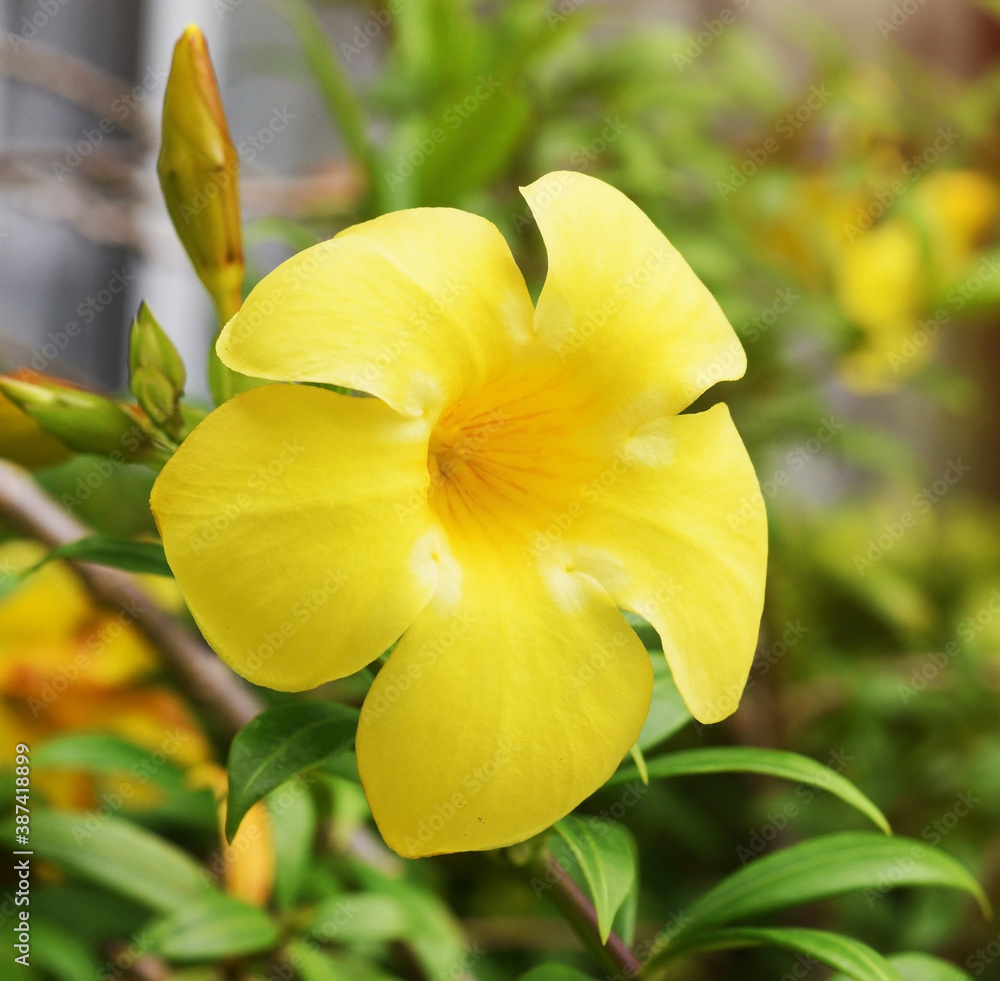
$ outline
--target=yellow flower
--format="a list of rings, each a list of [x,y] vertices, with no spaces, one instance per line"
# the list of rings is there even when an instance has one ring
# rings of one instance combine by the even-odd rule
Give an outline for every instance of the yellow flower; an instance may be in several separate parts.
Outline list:
[[[406,857],[500,847],[541,832],[601,786],[633,745],[648,712],[652,678],[649,658],[619,609],[637,611],[657,628],[677,684],[697,718],[712,723],[734,711],[752,659],[763,598],[767,524],[753,468],[724,405],[693,415],[677,414],[717,380],[742,376],[746,358],[716,302],[661,233],[630,201],[607,184],[579,174],[557,172],[524,189],[549,253],[548,277],[535,310],[505,242],[492,223],[458,210],[418,209],[383,215],[291,258],[261,282],[220,336],[219,355],[231,368],[276,380],[335,384],[374,395],[355,398],[313,385],[270,385],[225,403],[195,429],[159,476],[151,499],[171,566],[207,639],[233,668],[257,684],[298,691],[353,673],[399,641],[376,677],[362,710],[357,739],[358,767],[375,819],[387,843]]]
[[[207,740],[182,700],[170,690],[147,682],[157,668],[156,653],[125,611],[105,609],[95,603],[79,579],[64,562],[48,562],[0,601],[0,738],[0,764],[12,765],[15,742],[24,741],[36,749],[52,736],[71,731],[93,731],[114,734],[152,751],[162,751],[181,767],[203,761],[211,751]],[[37,788],[53,805],[78,808],[94,807],[99,798],[96,781],[82,772],[47,770],[36,773]],[[33,565],[46,551],[35,543],[15,541],[0,545],[0,581]],[[149,801],[151,788],[135,781],[135,802]],[[161,593],[170,581],[159,579]]]
[[[228,786],[228,777],[225,769],[217,763],[206,761],[191,768],[188,774],[188,783],[193,787],[207,787],[213,792],[217,808],[221,852],[211,870],[221,876],[227,894],[261,908],[266,905],[274,887],[276,868],[273,819],[265,801],[258,801],[249,809],[231,843],[227,842],[225,832]]]

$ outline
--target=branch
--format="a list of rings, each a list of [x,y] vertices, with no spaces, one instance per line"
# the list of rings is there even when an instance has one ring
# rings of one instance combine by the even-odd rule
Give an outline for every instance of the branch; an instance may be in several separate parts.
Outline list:
[[[119,607],[160,652],[164,661],[182,688],[233,733],[263,711],[264,706],[202,641],[157,605],[128,573],[106,567],[87,563],[71,563],[97,599],[109,606]],[[4,461],[0,461],[0,518],[17,530],[53,548],[92,534],[91,530],[64,509],[38,486],[26,472]]]
[[[622,973],[625,978],[641,978],[642,964],[622,938],[612,930],[606,943],[601,942],[596,909],[564,869],[545,848],[529,847],[525,855],[520,846],[502,851],[504,858],[532,884],[539,882],[543,883],[550,901],[560,912],[586,947],[605,968],[616,974]]]

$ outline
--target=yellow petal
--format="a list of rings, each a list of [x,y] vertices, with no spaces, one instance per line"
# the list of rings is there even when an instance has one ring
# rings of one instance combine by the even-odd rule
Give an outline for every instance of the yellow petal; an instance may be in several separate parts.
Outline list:
[[[363,707],[357,740],[358,767],[373,815],[387,843],[401,855],[411,857],[506,846],[541,832],[605,783],[634,742],[647,715],[653,677],[646,651],[609,598],[590,578],[553,563],[538,564],[509,548],[503,558],[487,552],[442,576],[442,587],[379,672]]]
[[[379,400],[349,397],[309,386],[272,385],[249,391],[218,408],[193,431],[156,480],[151,501],[171,567],[208,642],[233,669],[255,683],[282,690],[302,690],[357,671],[392,644],[426,604],[435,587],[434,545],[426,497],[429,480],[426,465],[427,430],[424,422],[403,419]]]
[[[740,378],[746,369],[745,353],[717,303],[673,246],[632,201],[604,182],[575,172],[551,173],[522,190],[541,231],[548,255],[548,275],[536,309],[535,326],[539,336],[580,374],[588,374],[596,388],[614,387],[630,398],[648,396],[657,413],[677,413],[717,381]]]
[[[433,407],[440,408],[494,375],[509,361],[515,349],[530,340],[532,308],[525,284],[499,231],[488,220],[453,209],[416,209],[388,214],[354,227],[289,259],[261,281],[223,331],[216,349],[225,364],[238,371],[272,379],[331,383],[374,394],[404,414],[416,416]]]
[[[767,530],[764,504],[752,465],[725,406],[717,405],[703,413],[662,418],[640,428],[624,442],[606,471],[583,487],[573,519],[546,550],[588,573],[604,586],[619,606],[643,615],[659,632],[676,683],[694,716],[707,724],[735,712],[753,658],[764,597],[767,547]],[[535,541],[535,552],[544,551],[543,544]]]
[[[845,246],[837,273],[836,291],[842,309],[864,332],[874,334],[895,329],[900,322],[914,323],[924,298],[921,246],[918,232],[913,226],[900,219],[892,218]]]

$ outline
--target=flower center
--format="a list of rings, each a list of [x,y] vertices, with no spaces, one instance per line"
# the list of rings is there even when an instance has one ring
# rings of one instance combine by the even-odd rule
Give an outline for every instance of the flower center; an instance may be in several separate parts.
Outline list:
[[[552,516],[574,499],[597,457],[598,448],[583,438],[593,435],[594,403],[574,388],[561,365],[515,366],[446,409],[431,434],[428,451],[429,501],[447,531],[466,540],[488,536],[493,543],[507,536],[520,542],[551,521]]]

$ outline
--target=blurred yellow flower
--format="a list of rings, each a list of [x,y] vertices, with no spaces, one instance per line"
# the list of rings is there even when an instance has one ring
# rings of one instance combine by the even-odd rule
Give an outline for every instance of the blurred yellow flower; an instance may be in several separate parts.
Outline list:
[[[353,673],[400,640],[375,680],[361,714],[357,745],[359,771],[384,840],[407,857],[504,846],[543,831],[603,784],[632,746],[648,713],[652,678],[649,658],[618,608],[637,611],[656,627],[678,686],[698,719],[713,722],[734,711],[753,656],[762,604],[766,556],[766,520],[753,467],[724,405],[693,415],[678,414],[714,382],[743,375],[745,355],[714,299],[656,227],[622,194],[596,179],[564,171],[523,189],[549,251],[548,276],[536,309],[500,232],[481,217],[450,209],[419,209],[383,215],[293,257],[260,282],[219,339],[219,357],[238,371],[278,380],[336,384],[376,396],[355,398],[312,385],[270,385],[228,401],[198,426],[159,476],[151,497],[169,561],[207,640],[234,669],[260,685],[298,691]]]
[[[156,653],[132,623],[133,616],[126,610],[108,610],[97,606],[66,564],[51,561],[0,601],[0,730],[5,736],[0,762],[11,763],[15,742],[23,741],[35,747],[54,734],[70,731],[91,731],[115,734],[141,747],[164,752],[179,765],[188,766],[209,756],[209,745],[183,702],[168,689],[143,683],[157,667]],[[90,807],[95,799],[93,782],[84,775],[38,770],[34,784],[52,804],[69,807]],[[11,542],[0,546],[0,580],[30,566],[45,553],[35,543]]]
[[[219,855],[211,870],[222,878],[227,894],[255,906],[263,907],[269,899],[274,885],[276,870],[273,823],[265,801],[259,801],[249,809],[232,841],[228,843],[225,836],[228,784],[226,769],[213,762],[205,762],[193,768],[188,775],[188,783],[193,787],[207,787],[213,792],[217,807],[221,847]]]
[[[787,194],[771,204],[771,214],[763,214],[757,234],[763,245],[811,290],[831,290],[842,313],[861,334],[855,346],[841,357],[839,368],[841,380],[854,391],[869,393],[891,390],[933,359],[937,334],[958,310],[948,292],[975,268],[980,245],[1000,211],[1000,190],[991,177],[979,171],[959,169],[909,173],[899,155],[886,152],[868,161],[868,180],[845,184],[827,172],[804,174],[795,180]]]
[[[862,392],[888,391],[931,361],[936,345],[936,337],[942,326],[952,320],[945,294],[968,270],[981,238],[996,218],[1000,194],[991,177],[971,170],[943,170],[930,173],[914,187],[912,208],[900,209],[862,235],[847,236],[836,271],[836,292],[843,312],[862,331],[862,342],[841,360],[842,378],[849,387]]]

